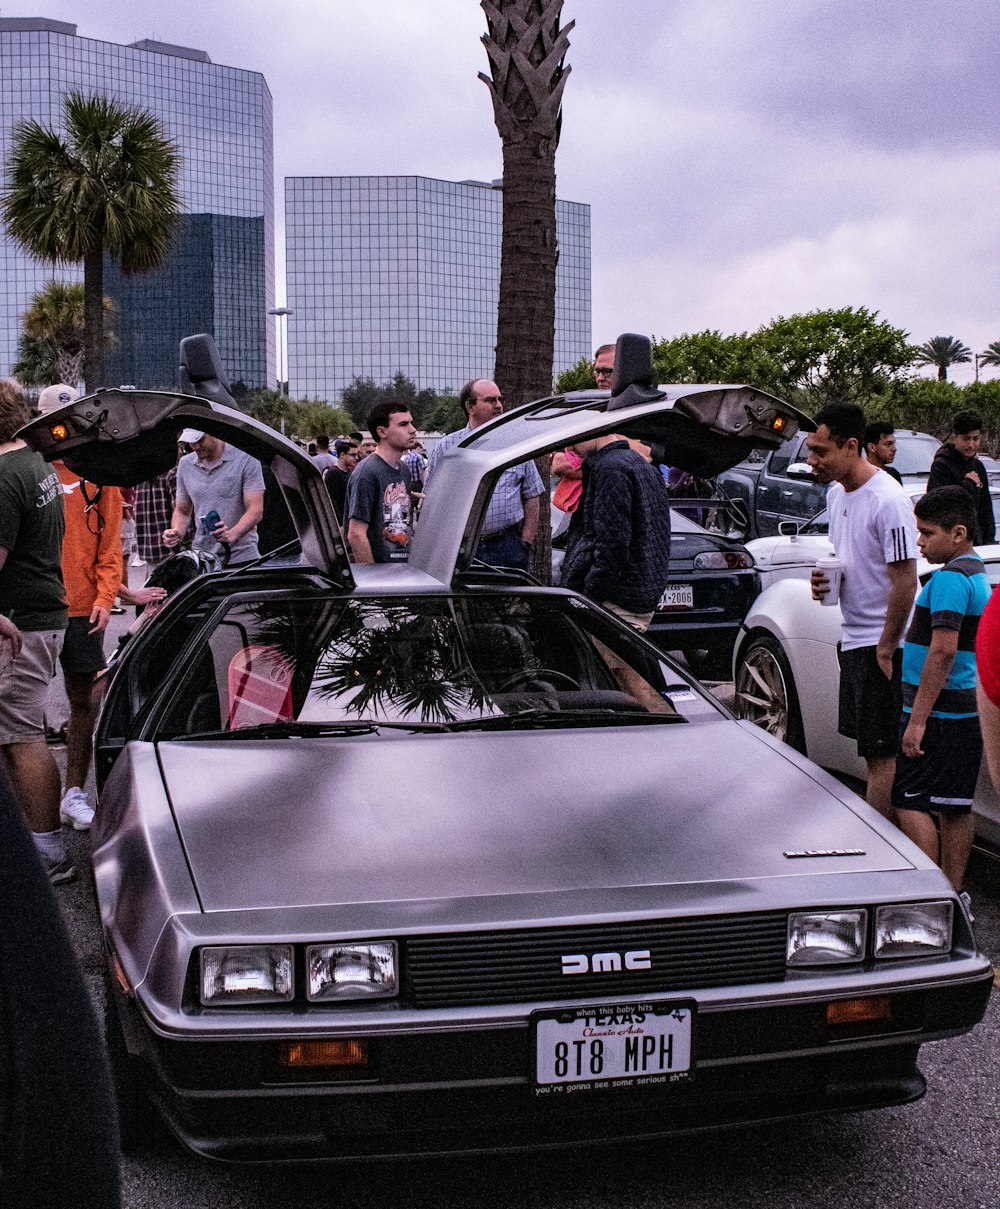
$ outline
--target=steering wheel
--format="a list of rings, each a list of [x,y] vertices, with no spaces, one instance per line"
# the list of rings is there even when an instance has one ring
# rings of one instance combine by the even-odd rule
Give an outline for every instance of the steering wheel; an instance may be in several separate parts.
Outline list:
[[[581,684],[570,676],[557,670],[543,667],[534,669],[525,668],[514,673],[494,690],[498,693],[507,693],[528,685],[532,682],[546,682],[553,687],[561,686],[574,691],[581,691]]]

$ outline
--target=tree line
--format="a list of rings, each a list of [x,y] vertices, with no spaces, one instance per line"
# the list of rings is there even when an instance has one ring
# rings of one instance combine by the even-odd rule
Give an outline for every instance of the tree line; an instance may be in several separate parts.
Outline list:
[[[963,408],[974,408],[984,416],[984,436],[991,451],[1000,449],[1000,379],[976,382],[960,387],[946,379],[950,365],[971,362],[974,354],[954,337],[936,337],[921,345],[912,345],[906,332],[877,317],[879,313],[860,306],[776,318],[753,332],[725,334],[716,329],[653,340],[654,367],[659,383],[745,382],[773,394],[812,414],[828,402],[852,402],[861,405],[870,419],[887,419],[898,427],[927,431],[942,438],[949,434],[952,415]],[[585,358],[557,378],[556,390],[563,391],[595,387],[592,362]],[[978,366],[1000,366],[1000,343],[994,341],[978,357]],[[916,377],[913,369],[924,364],[937,367],[936,379]]]

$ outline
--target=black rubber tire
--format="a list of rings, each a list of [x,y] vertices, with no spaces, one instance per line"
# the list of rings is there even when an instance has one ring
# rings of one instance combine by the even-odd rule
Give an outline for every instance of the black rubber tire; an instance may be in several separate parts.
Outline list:
[[[740,652],[735,673],[733,709],[737,716],[751,721],[805,755],[805,739],[800,707],[793,676],[787,659],[777,640],[768,634],[753,635]]]
[[[158,1114],[143,1085],[139,1063],[127,1051],[114,998],[115,992],[110,984],[110,977],[106,980],[105,1039],[118,1110],[120,1141],[122,1153],[131,1157],[142,1153],[154,1139],[162,1135],[164,1128]]]
[[[731,674],[732,648],[715,648],[685,651],[685,659],[689,667],[700,680],[729,681]]]

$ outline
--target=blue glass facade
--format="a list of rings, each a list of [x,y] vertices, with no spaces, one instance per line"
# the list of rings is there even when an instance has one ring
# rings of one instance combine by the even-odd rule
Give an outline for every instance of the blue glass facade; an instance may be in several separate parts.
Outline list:
[[[421,387],[456,392],[466,379],[493,375],[502,228],[501,189],[481,182],[451,182],[418,177],[293,177],[285,180],[286,260],[288,304],[295,313],[287,320],[290,393],[333,400],[357,376],[385,381],[400,369]],[[559,200],[556,209],[559,256],[557,278],[554,373],[559,373],[591,353],[591,258],[589,205]]]
[[[63,95],[70,90],[102,94],[152,112],[181,152],[180,194],[184,217],[169,261],[156,273],[127,278],[112,269],[105,287],[116,308],[112,323],[120,339],[110,380],[142,385],[176,385],[177,338],[201,329],[215,334],[230,379],[255,387],[274,381],[275,332],[267,312],[274,297],[274,229],[272,99],[261,74],[211,63],[204,52],[147,41],[126,46],[76,36],[74,26],[42,19],[0,18],[0,155],[6,163],[17,122],[30,119],[58,129]],[[0,373],[7,373],[17,357],[19,317],[48,280],[81,280],[81,265],[52,265],[32,259],[0,232]],[[188,327],[188,319],[198,315],[204,322]],[[171,377],[160,380],[168,365]]]

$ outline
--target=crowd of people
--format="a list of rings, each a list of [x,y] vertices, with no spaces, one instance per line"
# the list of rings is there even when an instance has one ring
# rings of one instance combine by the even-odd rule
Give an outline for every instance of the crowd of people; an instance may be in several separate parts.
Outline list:
[[[990,707],[1000,700],[997,685],[1000,656],[994,601],[984,565],[973,544],[995,540],[987,472],[977,457],[983,421],[972,411],[955,415],[952,438],[935,456],[926,493],[913,506],[898,480],[887,472],[895,452],[891,427],[867,424],[860,406],[837,404],[824,407],[815,417],[817,429],[807,437],[808,461],[818,482],[830,484],[827,500],[831,540],[840,568],[836,586],[825,566],[812,572],[812,595],[820,602],[836,587],[841,611],[839,732],[854,740],[867,768],[867,800],[941,866],[957,891],[962,891],[974,833],[972,807],[985,741],[995,779],[1000,767],[1000,734],[991,708],[981,728],[977,670]],[[939,567],[917,592],[917,553]],[[977,645],[980,617],[988,619]]]

